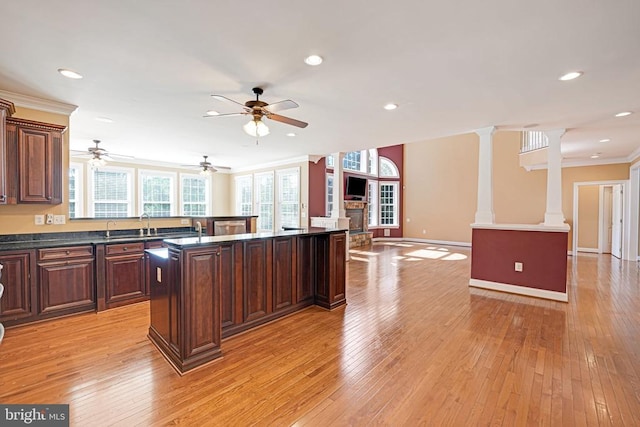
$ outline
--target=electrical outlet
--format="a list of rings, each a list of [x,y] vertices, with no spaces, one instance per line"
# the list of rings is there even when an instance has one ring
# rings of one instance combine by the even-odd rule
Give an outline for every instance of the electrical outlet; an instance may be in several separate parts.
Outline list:
[[[54,215],[52,214],[46,214],[46,224],[53,224],[54,219]]]
[[[181,219],[181,225],[190,225],[190,220],[188,219]]]
[[[384,229],[383,232],[383,236],[385,237],[389,237],[390,235],[390,229]]]
[[[57,225],[61,225],[66,223],[66,219],[65,215],[54,215],[54,218],[53,223]]]
[[[523,270],[523,263],[521,262],[515,262],[514,268],[516,272],[522,272]]]
[[[35,225],[44,225],[45,222],[44,215],[35,215],[34,220]]]

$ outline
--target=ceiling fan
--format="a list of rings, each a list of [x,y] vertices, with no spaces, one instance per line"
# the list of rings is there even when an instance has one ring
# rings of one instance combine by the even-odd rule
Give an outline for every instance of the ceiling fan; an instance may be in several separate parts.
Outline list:
[[[85,152],[72,151],[72,154],[78,157],[89,157],[88,164],[93,168],[101,167],[106,165],[106,160],[114,160],[114,158],[132,159],[135,157],[129,156],[110,153],[103,148],[99,147],[101,140],[94,139],[93,142],[96,145],[88,148]]]
[[[221,169],[230,169],[230,167],[224,166],[212,165],[208,160],[208,155],[203,155],[204,160],[200,162],[196,165],[181,165],[184,167],[194,167],[201,168],[200,173],[202,175],[209,175]]]
[[[220,114],[211,112],[203,117],[214,117],[246,115],[251,115],[252,119],[248,123],[243,126],[244,131],[251,136],[258,137],[264,136],[269,134],[269,130],[265,123],[262,121],[263,117],[279,122],[302,128],[308,127],[308,123],[274,113],[287,109],[296,108],[300,105],[291,100],[285,100],[270,104],[263,101],[259,100],[259,96],[263,94],[263,89],[255,86],[252,90],[257,99],[248,101],[243,104],[221,95],[212,94],[212,97],[219,100],[233,103],[242,107],[242,111],[234,113]]]

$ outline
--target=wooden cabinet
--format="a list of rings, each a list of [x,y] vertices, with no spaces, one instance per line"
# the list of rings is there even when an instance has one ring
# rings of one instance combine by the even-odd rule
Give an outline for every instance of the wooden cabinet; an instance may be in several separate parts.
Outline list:
[[[296,248],[297,239],[294,237],[285,237],[283,238],[277,238],[273,239],[273,279],[272,283],[273,291],[273,311],[279,311],[290,307],[297,301],[296,270],[297,265],[296,260],[297,251]]]
[[[243,299],[244,304],[243,311],[243,322],[248,322],[259,319],[272,312],[272,279],[271,275],[272,267],[271,263],[272,251],[271,241],[265,239],[249,241],[244,244]]]
[[[315,272],[316,266],[314,236],[301,236],[297,238],[297,257],[296,255],[297,267],[296,294],[296,302],[301,303],[307,301],[314,302],[314,294]]]
[[[0,99],[0,204],[7,204],[7,175],[8,171],[7,166],[7,155],[6,132],[6,119],[16,112],[13,103],[2,99]]]
[[[62,133],[67,127],[15,118],[6,118],[6,125],[6,204],[23,203],[52,204],[62,204]]]
[[[95,309],[94,261],[92,244],[82,246],[40,249],[38,251],[38,315],[49,316],[67,314]]]
[[[328,235],[319,235],[314,237],[315,241],[315,301],[317,305],[328,309],[332,309],[346,303],[346,233],[336,233]]]
[[[31,317],[35,314],[34,305],[31,298],[35,298],[32,283],[32,278],[36,278],[34,273],[33,275],[31,260],[33,256],[33,251],[8,251],[6,252],[0,252],[0,262],[3,266],[2,275],[2,282],[5,288],[3,297],[0,301],[0,321],[8,325],[15,323],[14,321]]]
[[[136,242],[134,243],[112,244],[105,245],[104,254],[105,296],[105,308],[112,308],[131,303],[142,301],[147,299],[145,281],[144,242]]]
[[[223,337],[227,336],[234,326],[241,324],[243,320],[242,287],[242,251],[243,247],[242,242],[237,242],[230,244],[224,244],[220,246],[220,259],[221,313],[221,319],[223,331]]]

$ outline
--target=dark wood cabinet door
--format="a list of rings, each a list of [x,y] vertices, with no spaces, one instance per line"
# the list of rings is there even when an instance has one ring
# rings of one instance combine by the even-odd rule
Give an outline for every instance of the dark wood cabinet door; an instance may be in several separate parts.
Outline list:
[[[93,259],[78,259],[80,260],[39,263],[38,268],[39,305],[38,314],[46,314],[63,311],[74,312],[86,309],[95,309],[94,278],[94,264]]]
[[[105,257],[105,300],[107,308],[111,308],[128,303],[146,299],[144,257],[142,253],[121,256]]]
[[[346,234],[342,233],[338,234],[331,234],[330,237],[329,272],[330,280],[330,301],[331,307],[342,304],[346,301]]]
[[[272,312],[271,276],[272,262],[272,245],[268,239],[244,242],[244,267],[243,294],[244,310],[243,321],[246,322],[258,319]]]
[[[295,293],[297,292],[296,285],[296,237],[287,237],[285,238],[273,238],[273,311],[277,311],[288,307],[292,305],[296,299]]]
[[[183,263],[185,281],[182,285],[185,305],[184,320],[184,328],[180,330],[184,338],[182,342],[182,359],[197,358],[202,354],[218,353],[221,341],[220,308],[220,247],[214,246],[205,249],[186,252],[184,256]]]
[[[5,288],[3,297],[0,300],[0,321],[9,321],[32,316],[31,293],[30,251],[23,253],[0,253],[0,262],[3,266],[2,275],[2,282]]]
[[[298,237],[297,246],[297,278],[296,282],[297,290],[296,294],[297,302],[301,302],[315,299],[314,298],[315,270],[316,264],[314,246],[314,236],[304,236]]]

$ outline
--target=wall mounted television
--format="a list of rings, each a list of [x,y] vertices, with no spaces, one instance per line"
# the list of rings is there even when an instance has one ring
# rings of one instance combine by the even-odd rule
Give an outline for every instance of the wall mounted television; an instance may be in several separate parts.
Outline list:
[[[367,184],[367,179],[353,176],[348,176],[347,178],[345,195],[352,197],[356,199],[361,200],[366,196]]]

